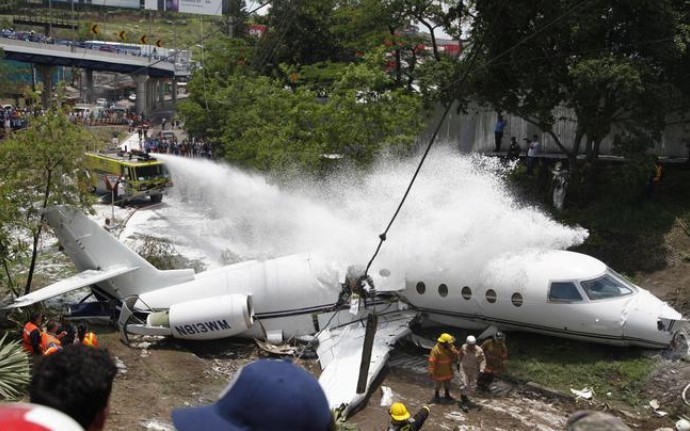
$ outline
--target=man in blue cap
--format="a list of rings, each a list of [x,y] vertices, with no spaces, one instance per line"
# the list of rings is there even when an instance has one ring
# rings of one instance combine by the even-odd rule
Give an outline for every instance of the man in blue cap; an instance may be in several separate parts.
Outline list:
[[[209,431],[335,431],[335,425],[326,396],[317,380],[304,369],[288,361],[278,360],[258,360],[243,367],[235,373],[231,381],[215,403],[191,408],[175,409],[172,413],[173,423],[178,431],[204,430]]]

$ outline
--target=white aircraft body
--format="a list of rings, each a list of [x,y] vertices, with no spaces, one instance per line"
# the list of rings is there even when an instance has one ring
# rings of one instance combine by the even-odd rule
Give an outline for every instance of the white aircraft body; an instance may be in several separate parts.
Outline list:
[[[101,297],[111,298],[121,303],[119,323],[122,334],[163,335],[184,339],[205,340],[236,336],[273,339],[316,334],[320,342],[317,351],[323,370],[320,380],[332,406],[343,408],[345,414],[362,401],[372,382],[385,363],[396,341],[410,332],[409,323],[420,314],[435,322],[479,329],[492,325],[504,330],[520,330],[610,344],[664,348],[670,344],[684,318],[679,313],[644,289],[634,285],[592,257],[565,251],[529,252],[519,256],[495,258],[480,275],[470,270],[440,271],[424,275],[408,275],[408,279],[376,268],[370,274],[376,290],[368,289],[367,307],[342,288],[347,267],[306,254],[299,254],[261,261],[248,261],[196,274],[191,269],[159,271],[78,210],[66,206],[47,209],[45,216],[65,251],[75,264],[79,274],[15,299],[7,308],[27,306],[67,292],[88,286]],[[366,326],[361,323],[373,311],[379,317],[367,378],[367,390],[358,394],[356,388]]]

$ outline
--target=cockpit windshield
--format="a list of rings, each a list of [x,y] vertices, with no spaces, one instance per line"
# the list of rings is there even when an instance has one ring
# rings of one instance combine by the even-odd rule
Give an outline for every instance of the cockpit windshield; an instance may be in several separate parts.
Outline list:
[[[632,286],[623,280],[625,279],[616,277],[613,274],[607,273],[595,279],[579,282],[590,300],[597,300],[614,298],[632,294],[634,290]]]

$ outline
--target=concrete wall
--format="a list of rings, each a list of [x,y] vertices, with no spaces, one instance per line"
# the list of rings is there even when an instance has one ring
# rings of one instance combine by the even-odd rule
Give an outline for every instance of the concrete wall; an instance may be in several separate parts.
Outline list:
[[[483,107],[473,106],[467,114],[457,113],[453,106],[439,131],[437,142],[444,142],[457,147],[462,152],[494,152],[494,128],[497,116],[496,112]],[[515,136],[524,149],[523,138],[530,137],[534,134],[539,134],[544,152],[561,153],[560,149],[553,141],[550,136],[541,133],[539,129],[519,118],[507,114],[503,116],[507,123],[504,133],[501,150],[507,150],[511,136]],[[682,140],[686,137],[690,140],[690,126],[680,125],[671,125],[666,130],[661,141],[650,151],[655,154],[667,157],[688,157],[688,152],[687,144]],[[554,128],[561,141],[566,147],[571,148],[574,139],[576,124],[575,117],[571,110],[564,108],[557,108],[554,113],[556,118],[560,118]],[[427,130],[420,135],[420,144],[425,145],[431,137],[443,113],[443,109],[438,108],[429,122]],[[601,154],[612,155],[611,135],[601,143]]]

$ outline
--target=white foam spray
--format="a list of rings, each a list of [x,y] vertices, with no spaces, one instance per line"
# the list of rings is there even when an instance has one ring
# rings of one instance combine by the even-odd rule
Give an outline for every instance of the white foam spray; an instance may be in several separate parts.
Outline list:
[[[241,257],[267,257],[299,252],[314,252],[336,259],[364,265],[370,260],[379,242],[378,235],[384,231],[399,204],[420,159],[382,161],[367,175],[344,175],[318,183],[304,180],[281,187],[271,184],[263,176],[251,174],[231,166],[206,160],[163,156],[172,173],[174,184],[171,195],[180,212],[196,213],[205,218],[215,240],[222,240],[228,248]],[[492,258],[505,253],[516,253],[528,249],[562,249],[581,244],[589,235],[584,228],[563,226],[535,207],[521,205],[505,186],[500,163],[496,159],[462,155],[440,147],[430,153],[377,258],[392,265],[402,265],[406,272],[419,268],[447,270],[461,266],[480,269]]]

